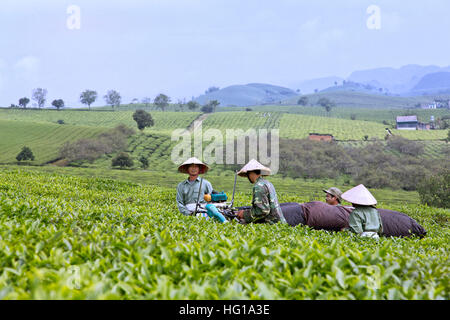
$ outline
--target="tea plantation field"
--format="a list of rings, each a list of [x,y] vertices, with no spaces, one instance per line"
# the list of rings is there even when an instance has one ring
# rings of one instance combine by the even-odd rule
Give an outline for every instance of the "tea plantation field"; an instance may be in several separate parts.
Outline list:
[[[84,138],[92,138],[103,132],[107,131],[107,128],[88,126],[60,125],[58,124],[3,120],[0,119],[0,163],[12,163],[16,162],[16,156],[21,150],[23,146],[27,146],[31,148],[35,157],[35,161],[30,162],[33,164],[42,164],[52,160],[58,157],[59,148],[66,142],[69,142]]]
[[[120,124],[124,124],[130,127],[137,128],[136,123],[132,117],[134,111],[91,111],[69,110],[55,111],[57,110],[34,110],[12,109],[0,109],[0,119],[32,122],[49,123],[55,124],[59,120],[63,120],[66,125],[92,126],[97,127],[106,127],[111,128]],[[151,114],[155,124],[150,128],[146,128],[145,132],[160,132],[170,134],[174,129],[183,128],[187,128],[192,121],[201,114],[197,112],[170,112],[152,111]]]
[[[449,211],[417,205],[388,206],[412,216],[427,229],[428,235],[423,239],[382,238],[379,242],[368,239],[361,239],[350,234],[319,231],[299,226],[294,228],[284,225],[242,225],[231,223],[224,225],[194,217],[186,217],[179,214],[174,201],[175,189],[96,178],[88,178],[7,168],[0,168],[0,299],[7,299],[304,299],[449,299]],[[305,197],[279,193],[280,202],[307,201]],[[236,205],[249,204],[250,186],[248,192],[238,192]]]

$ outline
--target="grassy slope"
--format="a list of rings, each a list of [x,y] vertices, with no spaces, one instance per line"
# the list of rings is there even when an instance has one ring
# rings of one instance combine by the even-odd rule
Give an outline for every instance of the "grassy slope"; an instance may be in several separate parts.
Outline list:
[[[370,94],[358,92],[344,91],[339,91],[335,92],[321,92],[314,94],[305,95],[308,97],[310,103],[316,104],[320,98],[327,98],[335,102],[337,106],[357,108],[385,108],[389,109],[394,108],[412,108],[419,103],[429,103],[433,102],[434,97],[421,96],[413,97],[400,97]],[[300,96],[285,100],[284,103],[289,105],[296,104]]]
[[[62,125],[47,123],[36,123],[32,122],[0,120],[0,163],[7,163],[16,162],[15,158],[23,146],[28,146],[32,151],[35,157],[33,164],[42,164],[52,160],[58,157],[59,148],[66,142],[84,138],[90,138],[95,136],[102,132],[108,130],[100,127],[84,126]]]
[[[309,133],[332,134],[338,140],[363,140],[366,134],[370,138],[384,139],[387,133],[385,129],[387,126],[379,123],[370,121],[350,120],[327,117],[310,116],[294,114],[283,114],[280,123],[280,136],[285,138],[298,139],[307,138]],[[447,130],[412,131],[391,129],[393,135],[399,135],[412,140],[434,140],[445,139],[447,136]]]
[[[255,106],[249,107],[256,112],[281,112],[285,113],[309,115],[345,119],[350,120],[353,114],[356,120],[372,121],[382,123],[385,121],[394,126],[396,117],[409,114],[409,115],[413,114],[418,116],[419,121],[424,122],[429,122],[432,115],[436,119],[441,118],[444,116],[450,116],[450,110],[442,109],[407,109],[387,109],[361,108],[335,107],[327,114],[324,108],[320,106],[302,106],[294,105],[286,106],[268,105],[266,106]],[[219,108],[217,110],[223,112],[234,111],[245,111],[245,108],[227,107]]]
[[[120,124],[124,124],[131,127],[136,128],[136,122],[132,119],[133,111],[85,111],[65,110],[61,111],[49,110],[34,110],[12,109],[0,109],[0,119],[24,121],[28,121],[49,123],[55,123],[59,120],[64,120],[65,124],[101,127],[114,127]],[[144,132],[157,132],[170,134],[172,130],[180,128],[185,128],[196,118],[201,114],[194,112],[167,112],[155,111],[151,113],[154,122],[154,126],[150,128],[146,128]]]

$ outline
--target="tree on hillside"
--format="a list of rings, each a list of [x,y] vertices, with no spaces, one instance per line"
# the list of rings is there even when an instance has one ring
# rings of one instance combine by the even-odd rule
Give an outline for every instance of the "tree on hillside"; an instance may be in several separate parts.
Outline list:
[[[422,203],[432,206],[443,208],[448,208],[450,205],[450,169],[443,168],[435,173],[423,179],[418,185],[417,189]]]
[[[167,95],[164,94],[160,94],[155,98],[154,102],[155,106],[163,111],[169,105],[170,99]]]
[[[46,100],[47,90],[42,88],[37,88],[33,90],[32,94],[32,98],[38,105],[39,109],[43,107],[45,104]]]
[[[204,105],[201,109],[202,112],[207,113],[212,113],[213,111],[213,107],[209,104],[205,104],[207,105]]]
[[[300,97],[300,98],[297,103],[298,105],[305,106],[307,105],[309,101],[307,96],[304,96]]]
[[[93,90],[86,90],[80,94],[80,102],[83,104],[88,105],[90,111],[90,108],[91,104],[95,102],[97,98],[97,92]]]
[[[321,106],[324,107],[327,113],[328,115],[329,113],[334,106],[335,108],[335,103],[327,98],[320,98],[317,103]]]
[[[147,169],[149,167],[149,163],[148,159],[144,156],[142,155],[139,159],[140,164],[141,162],[141,166],[143,169]]]
[[[190,101],[187,103],[188,109],[193,111],[199,108],[201,106],[198,103],[192,100],[193,101]]]
[[[154,124],[154,122],[150,114],[147,112],[143,110],[139,109],[140,110],[136,110],[133,115],[133,118],[136,122],[139,130],[143,130],[147,127],[153,126]]]
[[[132,167],[134,163],[132,159],[128,153],[122,152],[112,159],[112,166],[115,167],[120,167],[121,169],[127,167]]]
[[[104,95],[105,102],[109,105],[111,105],[113,110],[114,110],[114,106],[120,107],[121,99],[120,93],[114,90],[109,90],[105,96]]]
[[[24,98],[20,98],[19,101],[19,105],[25,109],[27,105],[30,101],[30,99],[26,97],[22,97]]]
[[[30,148],[25,146],[24,146],[21,151],[16,157],[16,160],[20,162],[21,161],[32,160],[33,162],[35,158]]]
[[[52,104],[53,106],[57,108],[58,111],[61,110],[59,109],[64,107],[64,101],[61,99],[57,99],[53,101]]]
[[[212,112],[216,112],[216,108],[219,104],[220,106],[220,102],[216,100],[211,100],[213,101],[210,101],[206,104],[211,107],[212,111]]]

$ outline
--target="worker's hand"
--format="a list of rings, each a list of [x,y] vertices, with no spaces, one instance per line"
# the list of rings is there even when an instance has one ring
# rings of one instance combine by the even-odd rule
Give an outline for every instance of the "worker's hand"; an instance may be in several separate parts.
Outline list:
[[[240,210],[237,212],[237,216],[239,219],[243,219],[244,217],[244,210]]]

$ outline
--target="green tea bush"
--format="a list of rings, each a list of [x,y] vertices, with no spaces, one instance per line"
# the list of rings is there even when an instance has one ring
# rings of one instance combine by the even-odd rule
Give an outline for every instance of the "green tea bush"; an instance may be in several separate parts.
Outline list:
[[[175,201],[175,188],[170,189],[104,179],[83,178],[66,175],[30,172],[1,168],[0,173],[0,299],[449,299],[449,240],[448,211],[420,205],[391,206],[390,209],[402,211],[414,218],[428,230],[428,236],[422,239],[381,238],[378,242],[349,234],[315,230],[300,226],[221,224],[200,218],[183,216],[178,212]],[[250,191],[236,194],[235,205],[247,205],[251,199]],[[307,200],[298,196],[279,193],[280,202]]]

